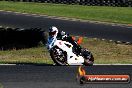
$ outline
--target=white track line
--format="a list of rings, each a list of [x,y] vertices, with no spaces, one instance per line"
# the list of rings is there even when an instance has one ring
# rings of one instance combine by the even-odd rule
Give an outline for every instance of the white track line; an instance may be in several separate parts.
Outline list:
[[[132,64],[92,64],[95,65],[132,65]]]
[[[0,64],[0,66],[12,66],[17,64]]]
[[[115,66],[124,65],[122,66],[128,65],[126,66],[131,65],[132,65],[132,64],[94,64],[94,66]],[[0,64],[0,66],[12,66],[17,64]],[[21,64],[20,63],[20,65],[21,65]],[[71,64],[71,66],[72,66],[72,65]]]

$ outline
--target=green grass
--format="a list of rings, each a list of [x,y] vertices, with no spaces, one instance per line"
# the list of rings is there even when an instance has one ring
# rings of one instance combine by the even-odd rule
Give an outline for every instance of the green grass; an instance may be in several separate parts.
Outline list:
[[[41,47],[40,45],[40,47],[25,49],[18,50],[14,50],[0,51],[0,63],[3,64],[7,64],[14,63],[19,64],[19,63],[23,64],[21,63],[28,64],[51,64],[53,63],[51,59],[47,50],[47,49],[44,48],[46,47]]]
[[[84,39],[84,42],[82,44],[83,47],[87,47],[88,49],[92,51],[95,58],[95,63],[100,64],[132,64],[132,45],[117,44],[113,42],[103,41],[102,41],[98,39]]]
[[[41,14],[52,16],[57,16],[73,18],[81,19],[86,20],[99,21],[106,22],[119,23],[128,24],[132,24],[132,12],[131,7],[112,7],[96,6],[89,6],[73,5],[56,4],[39,3],[34,3],[29,2],[31,3],[25,2],[27,3],[21,2],[7,2],[1,1],[0,4],[0,9],[3,10],[8,10],[20,12],[32,13]]]
[[[0,88],[3,88],[3,86],[0,82]]]
[[[95,64],[132,64],[132,45],[127,45],[119,44],[113,43],[115,42],[102,41],[98,39],[88,38],[84,38],[82,44],[80,44],[84,47],[88,49],[92,52],[95,59]],[[25,63],[36,64],[53,64],[53,62],[46,48],[41,46],[39,47],[26,49],[18,50],[2,51],[0,51],[0,63],[23,63],[27,64]]]

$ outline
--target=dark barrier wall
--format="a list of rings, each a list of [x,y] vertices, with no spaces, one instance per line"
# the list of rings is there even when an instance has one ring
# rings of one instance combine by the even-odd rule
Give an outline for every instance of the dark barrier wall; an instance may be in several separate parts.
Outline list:
[[[0,28],[0,50],[15,49],[27,48],[34,47],[38,46],[40,43],[41,41],[44,45],[46,43],[47,37],[45,36],[45,32],[39,28],[23,29],[15,28],[17,29],[7,28]]]
[[[8,1],[16,1],[31,2],[35,2],[50,3],[56,3],[71,4],[77,4],[82,5],[97,6],[113,6],[128,7],[132,7],[132,0],[5,0]]]

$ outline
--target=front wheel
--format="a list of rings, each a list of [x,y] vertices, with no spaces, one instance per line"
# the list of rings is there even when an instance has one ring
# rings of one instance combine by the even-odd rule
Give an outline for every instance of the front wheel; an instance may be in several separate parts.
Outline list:
[[[91,52],[85,49],[83,49],[82,54],[84,58],[84,65],[88,66],[92,66],[94,62],[94,58]]]
[[[91,57],[89,58],[85,58],[84,61],[84,65],[89,66],[93,66],[94,62],[94,58],[92,54],[91,53]]]
[[[56,65],[67,65],[67,56],[66,52],[65,52],[59,48],[57,47],[55,47],[50,50],[50,55],[52,59]]]

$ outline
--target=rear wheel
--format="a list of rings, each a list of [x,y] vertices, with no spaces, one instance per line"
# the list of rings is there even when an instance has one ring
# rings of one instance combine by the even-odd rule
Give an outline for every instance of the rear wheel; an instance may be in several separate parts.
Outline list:
[[[67,65],[67,56],[66,52],[65,52],[59,48],[58,47],[54,47],[52,50],[51,48],[50,55],[52,59],[56,65]]]

